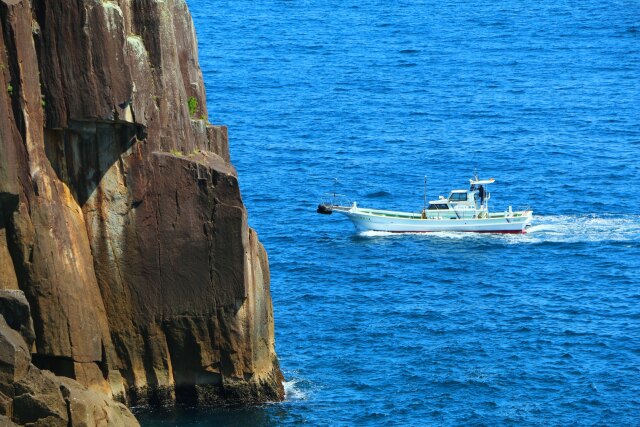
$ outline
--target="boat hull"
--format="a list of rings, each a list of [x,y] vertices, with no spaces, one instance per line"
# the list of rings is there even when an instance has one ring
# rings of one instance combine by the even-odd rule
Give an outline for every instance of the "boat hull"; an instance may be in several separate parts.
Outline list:
[[[448,219],[423,219],[418,216],[411,218],[402,218],[379,215],[361,211],[357,208],[347,210],[334,210],[334,212],[343,214],[349,218],[358,231],[376,231],[398,233],[458,232],[524,234],[532,220],[532,211],[526,211],[516,216],[508,217]]]

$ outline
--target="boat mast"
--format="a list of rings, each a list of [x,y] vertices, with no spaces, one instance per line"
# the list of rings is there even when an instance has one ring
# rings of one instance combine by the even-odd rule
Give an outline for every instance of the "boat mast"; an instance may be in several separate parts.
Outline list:
[[[427,198],[426,192],[427,188],[427,177],[425,174],[424,179],[424,183],[423,198],[423,202],[422,219],[426,219]]]
[[[423,199],[424,197],[423,206],[423,210],[426,210],[427,200],[426,190],[427,188],[427,178],[425,174],[424,179],[424,184]]]

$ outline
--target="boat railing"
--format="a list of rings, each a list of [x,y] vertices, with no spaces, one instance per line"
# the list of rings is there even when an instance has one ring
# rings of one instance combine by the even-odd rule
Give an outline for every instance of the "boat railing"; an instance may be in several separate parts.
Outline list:
[[[342,194],[335,193],[324,193],[321,200],[322,204],[333,207],[334,206],[345,206],[343,207],[351,206],[353,202],[346,195]]]
[[[513,209],[513,216],[522,216],[524,213],[532,211],[531,207],[530,206],[520,207],[520,206],[515,209]]]
[[[358,211],[366,214],[384,217],[395,218],[418,219],[422,218],[420,213],[409,213],[405,212],[384,210],[374,209],[360,209]]]

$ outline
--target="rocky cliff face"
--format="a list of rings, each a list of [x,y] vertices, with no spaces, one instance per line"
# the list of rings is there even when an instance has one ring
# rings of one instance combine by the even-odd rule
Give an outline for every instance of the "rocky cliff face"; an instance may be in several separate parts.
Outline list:
[[[117,426],[139,426],[138,422],[124,405],[115,402],[103,394],[88,389],[72,379],[56,376],[50,372],[41,370],[32,364],[29,348],[34,343],[34,333],[28,305],[23,293],[18,290],[0,290],[0,426],[16,425],[58,427],[82,427],[112,425]]]
[[[74,379],[92,389],[133,404],[179,402],[206,404],[259,402],[283,398],[282,378],[275,353],[267,255],[253,230],[249,229],[235,171],[229,160],[226,127],[209,125],[193,25],[184,0],[59,0],[0,0],[0,288],[24,290],[31,307],[35,331],[33,363],[38,367]]]

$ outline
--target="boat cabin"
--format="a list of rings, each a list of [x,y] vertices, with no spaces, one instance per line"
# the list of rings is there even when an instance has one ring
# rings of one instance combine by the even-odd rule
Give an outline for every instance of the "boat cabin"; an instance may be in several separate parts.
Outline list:
[[[454,207],[469,207],[478,208],[482,203],[482,198],[480,197],[479,190],[468,191],[466,190],[452,190],[448,198],[445,198],[441,196],[439,200],[429,202],[428,210],[448,210]],[[478,201],[480,205],[477,205]]]
[[[453,190],[450,194],[448,198],[448,202],[463,205],[474,205],[475,197],[475,191],[457,190]]]
[[[470,190],[452,190],[447,198],[440,196],[439,200],[430,201],[427,210],[423,212],[422,218],[443,218],[458,219],[475,218],[488,212],[488,202],[490,194],[485,187],[493,183],[495,179],[483,180],[475,179],[470,180]]]

